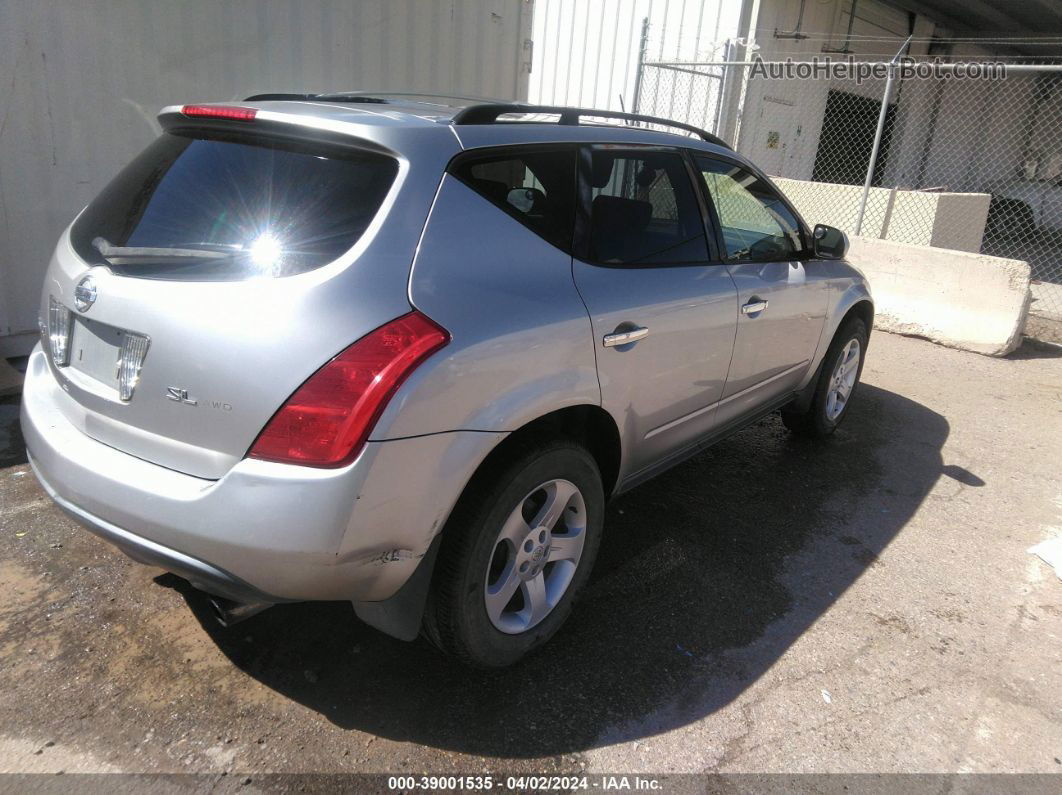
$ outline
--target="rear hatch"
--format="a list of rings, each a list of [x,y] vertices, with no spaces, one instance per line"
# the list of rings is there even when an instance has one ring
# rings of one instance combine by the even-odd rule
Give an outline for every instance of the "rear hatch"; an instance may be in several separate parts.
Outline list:
[[[416,238],[401,230],[388,236],[384,220],[393,210],[404,172],[402,159],[378,146],[347,145],[239,130],[235,124],[167,131],[121,172],[80,215],[59,243],[43,290],[41,318],[49,326],[45,346],[66,396],[59,400],[67,417],[91,437],[147,460],[203,478],[219,478],[244,455],[273,413],[308,376],[354,340],[409,309],[405,286]],[[64,337],[67,350],[55,350],[51,337]]]

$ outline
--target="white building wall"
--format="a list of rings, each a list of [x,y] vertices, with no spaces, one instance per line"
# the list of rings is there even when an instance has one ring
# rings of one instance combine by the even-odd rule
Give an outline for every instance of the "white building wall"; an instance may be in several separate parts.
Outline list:
[[[66,0],[0,0],[0,355],[24,352],[34,330],[43,271],[59,233],[108,180],[159,132],[154,116],[162,106],[187,102],[236,100],[257,92],[322,92],[363,89],[459,94],[526,99],[532,4],[526,0],[218,0],[70,2]]]
[[[945,187],[954,191],[981,190],[991,181],[1014,176],[1023,155],[1023,144],[1035,78],[1012,76],[1001,82],[906,80],[898,83],[891,100],[899,106],[890,138],[883,184],[892,187]],[[837,90],[881,101],[885,80],[872,80],[857,86],[854,80],[774,81],[749,81],[742,117],[738,148],[774,175],[810,180],[813,171],[829,90]],[[774,37],[775,30],[791,31],[797,23],[800,0],[761,0],[756,32],[757,53],[766,61],[823,57],[823,47],[840,48],[845,40],[852,0],[828,0],[806,3],[802,29],[810,38],[799,40]],[[937,26],[931,19],[917,14],[912,29],[908,13],[875,0],[859,0],[849,48],[857,61],[888,61],[898,52],[909,34],[915,35],[908,54],[924,57]],[[951,53],[954,58],[991,59],[991,52],[969,44],[956,46]],[[780,133],[781,146],[768,147],[769,133]],[[846,56],[832,52],[831,57],[840,59]]]
[[[831,89],[880,100],[885,81],[828,80],[818,79],[806,81],[750,80],[743,109],[738,148],[774,175],[809,180],[814,164],[828,94]],[[765,61],[795,60],[804,61],[824,57],[823,47],[838,49],[844,45],[849,22],[850,0],[832,0],[806,3],[800,30],[810,36],[804,39],[777,38],[774,31],[793,31],[797,23],[800,0],[761,0],[756,32],[757,54]],[[849,46],[853,59],[860,61],[890,60],[902,46],[910,31],[908,14],[873,0],[859,0]],[[917,39],[932,34],[933,24],[923,17],[917,17],[914,32]],[[912,43],[911,54],[917,56],[926,53],[926,42]],[[768,134],[773,131],[781,136],[780,146],[768,148]],[[845,54],[828,53],[835,60],[845,59]]]
[[[533,67],[529,84],[529,97],[531,102],[632,111],[643,18],[649,20],[649,36],[646,57],[649,61],[676,61],[719,60],[726,40],[736,36],[741,4],[740,0],[535,0]]]
[[[902,82],[900,92],[893,100],[899,102],[898,124],[894,132],[885,179],[887,185],[944,188],[955,191],[983,191],[991,182],[1015,176],[1025,153],[1025,139],[1037,78],[1035,74],[1012,73],[1004,80],[982,81],[958,80],[908,80]],[[957,46],[950,52],[953,59],[983,60],[992,58],[992,53],[979,47]]]

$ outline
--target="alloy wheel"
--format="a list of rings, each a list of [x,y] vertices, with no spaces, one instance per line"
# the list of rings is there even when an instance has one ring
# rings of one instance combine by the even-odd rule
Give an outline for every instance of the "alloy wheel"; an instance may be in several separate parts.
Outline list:
[[[498,533],[486,574],[484,602],[488,617],[495,628],[507,634],[519,634],[532,628],[543,620],[559,603],[571,583],[581,558],[586,534],[587,520],[585,500],[577,487],[567,480],[555,479],[542,484],[523,498],[512,511]]]
[[[834,423],[844,411],[855,385],[859,370],[861,351],[859,340],[854,338],[845,345],[840,354],[831,377],[827,394],[825,407],[827,418]]]

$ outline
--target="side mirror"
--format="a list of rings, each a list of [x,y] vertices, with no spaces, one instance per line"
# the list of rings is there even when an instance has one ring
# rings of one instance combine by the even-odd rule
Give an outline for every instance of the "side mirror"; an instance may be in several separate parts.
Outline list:
[[[817,224],[813,231],[813,250],[815,257],[823,259],[843,259],[848,251],[849,244],[848,237],[842,230],[823,224]]]
[[[512,189],[508,192],[506,200],[514,208],[523,213],[532,212],[536,206],[540,207],[545,201],[545,194],[540,190],[536,188],[517,187]]]

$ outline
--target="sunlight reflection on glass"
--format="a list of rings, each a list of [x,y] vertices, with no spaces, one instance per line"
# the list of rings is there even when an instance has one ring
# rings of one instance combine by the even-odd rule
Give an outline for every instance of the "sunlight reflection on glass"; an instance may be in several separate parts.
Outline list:
[[[250,245],[249,252],[251,260],[261,271],[272,271],[279,263],[283,255],[283,251],[280,243],[270,232],[264,232]]]

